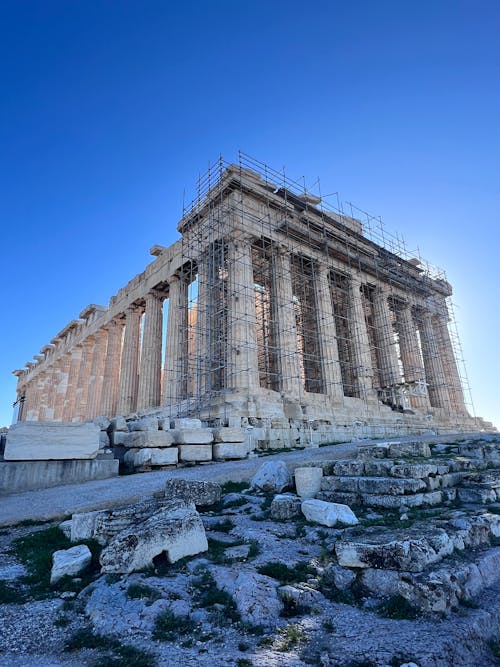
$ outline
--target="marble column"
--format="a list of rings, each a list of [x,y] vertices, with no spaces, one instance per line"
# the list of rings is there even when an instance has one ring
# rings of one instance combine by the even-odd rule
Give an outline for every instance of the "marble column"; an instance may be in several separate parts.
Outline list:
[[[237,238],[231,239],[228,244],[228,263],[227,261],[229,289],[228,317],[229,345],[228,356],[230,377],[227,382],[229,388],[248,390],[259,388],[259,378],[257,348],[257,333],[254,278],[252,262],[252,240],[250,236],[239,234]]]
[[[163,384],[162,405],[172,405],[178,403],[186,397],[187,381],[186,373],[188,358],[188,284],[186,280],[174,274],[169,280],[169,296],[166,343]]]
[[[208,250],[197,260],[198,270],[198,290],[196,308],[195,347],[195,378],[193,384],[193,392],[195,396],[201,396],[212,389],[211,369],[213,321],[210,315],[210,304],[213,294],[210,286],[211,266],[213,261]]]
[[[75,399],[75,406],[73,414],[72,421],[77,422],[86,421],[88,412],[88,399],[90,374],[92,363],[94,344],[94,340],[93,336],[89,336],[82,342],[82,353],[78,375]]]
[[[120,373],[118,407],[117,411],[119,415],[126,415],[136,410],[138,385],[139,347],[140,340],[141,310],[137,305],[130,305],[126,311],[126,319],[121,361],[121,369]]]
[[[379,286],[374,290],[373,309],[373,319],[377,349],[377,358],[380,368],[380,379],[382,387],[389,387],[397,384],[401,382],[401,375],[398,360],[398,356],[395,337],[388,300],[389,293],[385,287]]]
[[[276,329],[275,333],[276,337],[278,354],[278,365],[281,390],[286,397],[298,400],[302,393],[302,381],[300,370],[297,331],[295,311],[293,297],[291,263],[290,252],[284,247],[280,246],[275,249],[272,258],[272,271],[274,320]]]
[[[56,421],[62,421],[63,419],[64,403],[67,391],[71,358],[71,354],[65,354],[60,361],[60,369],[59,380],[55,392],[54,419]]]
[[[38,384],[39,398],[37,408],[37,414],[36,419],[33,415],[33,420],[39,421],[43,421],[46,419],[47,399],[47,392],[48,388],[47,379],[47,373],[45,370],[39,373],[38,380]]]
[[[341,403],[344,397],[336,329],[328,266],[318,265],[316,270],[315,283],[315,295],[321,362],[324,391],[335,403]]]
[[[55,421],[56,390],[60,380],[61,372],[61,359],[58,359],[53,361],[51,366],[47,370],[48,381],[47,394],[47,402],[45,416],[45,421]]]
[[[109,322],[107,326],[108,332],[106,355],[104,364],[102,390],[101,403],[101,414],[110,418],[118,415],[117,410],[118,392],[120,369],[120,362],[124,321],[120,318],[115,318]]]
[[[357,275],[352,275],[349,280],[350,310],[350,326],[352,333],[353,373],[355,384],[355,392],[360,399],[367,400],[375,400],[376,396],[373,386],[373,377],[374,373],[371,356],[369,340],[364,311],[361,290],[361,282]]]
[[[412,310],[410,304],[406,303],[400,305],[396,311],[396,323],[399,339],[399,344],[402,364],[403,366],[404,378],[407,383],[419,383],[422,390],[422,394],[417,396],[414,395],[410,396],[410,403],[413,408],[424,410],[430,408],[430,403],[425,380],[425,372],[420,349],[417,333],[417,328],[412,314]]]
[[[422,347],[422,352],[430,401],[432,406],[449,410],[451,409],[451,405],[445,376],[431,314],[429,311],[421,311],[419,315],[419,328]]]
[[[75,409],[75,402],[77,389],[77,385],[82,356],[82,345],[76,345],[71,351],[71,358],[68,376],[67,390],[64,402],[63,411],[63,421],[69,422],[73,420]]]
[[[87,419],[91,420],[100,415],[100,405],[102,390],[103,370],[107,344],[107,332],[106,328],[100,328],[94,335],[95,344],[94,347],[90,372]]]
[[[161,397],[161,379],[162,345],[163,307],[163,295],[153,290],[145,295],[145,310],[143,328],[142,346],[137,405],[137,409],[141,409],[159,406]]]
[[[465,404],[463,389],[450,335],[447,320],[445,316],[439,316],[434,319],[437,342],[452,408],[458,412],[465,413],[467,412]]]

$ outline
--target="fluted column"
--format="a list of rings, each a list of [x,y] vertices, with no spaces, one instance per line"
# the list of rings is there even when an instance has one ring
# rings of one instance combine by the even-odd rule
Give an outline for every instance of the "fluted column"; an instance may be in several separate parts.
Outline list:
[[[401,382],[401,375],[399,367],[396,343],[388,300],[388,291],[383,287],[377,287],[374,292],[373,307],[373,317],[377,349],[377,358],[380,368],[380,379],[382,387],[389,387],[397,384]]]
[[[25,421],[37,421],[39,417],[40,390],[42,382],[41,381],[41,374],[40,374],[34,378],[24,387],[25,397],[22,420]]]
[[[47,369],[48,382],[47,393],[47,402],[45,416],[45,420],[50,421],[55,420],[56,390],[60,380],[61,370],[61,358],[53,362],[49,369]]]
[[[430,407],[430,403],[425,380],[425,372],[420,350],[417,333],[417,328],[413,318],[410,304],[402,304],[396,311],[396,324],[398,332],[401,358],[405,381],[409,383],[419,383],[422,390],[422,394],[417,396],[410,396],[410,402],[412,406],[417,409],[426,409]]]
[[[210,301],[212,297],[212,291],[210,286],[211,268],[212,260],[208,252],[203,256],[198,258],[197,262],[198,266],[198,290],[196,307],[195,346],[195,369],[196,377],[193,383],[194,395],[202,396],[206,391],[210,391],[212,384],[210,374],[211,370],[212,326],[212,319],[210,316]]]
[[[86,421],[88,412],[88,404],[89,384],[92,362],[94,346],[94,340],[93,336],[88,336],[82,344],[82,354],[78,376],[75,400],[75,407],[72,422]]]
[[[230,240],[228,246],[228,257],[229,305],[228,311],[229,343],[228,357],[231,376],[228,380],[228,384],[231,388],[248,390],[259,387],[259,378],[257,348],[257,334],[254,279],[252,261],[252,254],[251,237],[244,235]]]
[[[72,421],[74,416],[77,385],[82,356],[82,346],[77,344],[71,351],[71,358],[68,376],[67,390],[63,408],[63,420],[68,422]]]
[[[36,418],[33,414],[33,420],[39,421],[43,421],[46,419],[47,401],[48,377],[46,369],[39,374],[38,379],[38,384],[39,398],[37,408],[37,414]]]
[[[273,296],[274,318],[276,329],[276,337],[278,353],[278,365],[282,391],[284,395],[291,398],[298,399],[302,392],[302,383],[300,371],[296,319],[293,298],[291,264],[290,254],[286,248],[278,247],[273,254]]]
[[[154,290],[145,295],[145,308],[140,369],[138,390],[137,409],[142,409],[150,407],[156,407],[160,405],[161,391],[162,334],[163,316],[163,295]]]
[[[121,318],[116,318],[107,324],[108,333],[107,346],[103,374],[101,405],[101,411],[103,415],[111,418],[117,416],[118,387],[119,383],[120,363],[123,329],[124,322]]]
[[[438,316],[435,320],[435,329],[437,338],[437,342],[448,390],[451,405],[454,410],[465,413],[466,409],[463,391],[460,377],[446,318],[442,316]]]
[[[122,352],[119,388],[118,411],[119,416],[128,414],[136,409],[138,384],[139,347],[140,337],[140,331],[141,311],[139,307],[135,305],[130,305],[126,311],[126,321]]]
[[[187,386],[186,370],[188,361],[188,329],[187,325],[188,309],[188,285],[186,280],[174,274],[169,281],[169,297],[166,344],[163,384],[162,405],[176,404],[185,398]],[[194,387],[196,392],[196,381]]]
[[[438,344],[433,325],[431,313],[427,311],[421,311],[419,318],[420,327],[419,327],[422,346],[422,351],[430,401],[432,406],[449,410],[451,409],[451,405],[444,372],[439,352]]]
[[[367,400],[376,398],[373,386],[373,379],[374,371],[372,365],[369,340],[364,311],[361,290],[361,281],[357,276],[353,275],[349,279],[350,299],[350,325],[352,333],[353,371],[355,386],[355,390],[358,397]]]
[[[70,354],[64,355],[60,361],[60,369],[59,380],[55,392],[54,419],[56,421],[62,421],[63,419],[64,404],[67,390],[71,358]]]
[[[107,343],[107,330],[105,327],[98,330],[94,335],[95,343],[92,359],[92,363],[90,372],[88,406],[87,418],[92,419],[100,415],[100,403],[102,391],[102,380]]]
[[[344,394],[339,357],[336,328],[329,276],[329,269],[323,265],[319,265],[316,272],[315,287],[315,297],[318,322],[318,329],[323,383],[325,392],[335,402],[342,402]]]

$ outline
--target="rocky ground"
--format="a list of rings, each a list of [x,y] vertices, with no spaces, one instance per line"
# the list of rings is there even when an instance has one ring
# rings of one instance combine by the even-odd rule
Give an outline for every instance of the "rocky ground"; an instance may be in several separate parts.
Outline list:
[[[208,541],[208,550],[170,564],[162,556],[153,559],[153,566],[134,573],[100,573],[99,557],[102,547],[95,539],[83,540],[93,553],[92,565],[78,577],[65,577],[52,587],[49,582],[53,550],[70,548],[72,544],[56,524],[20,525],[0,531],[0,667],[76,665],[139,667],[182,665],[291,666],[399,666],[413,663],[419,667],[499,665],[500,639],[500,581],[496,576],[498,503],[488,496],[483,502],[447,496],[433,505],[408,506],[408,498],[422,496],[418,483],[400,504],[389,508],[352,505],[360,524],[350,527],[338,523],[332,527],[307,521],[293,492],[283,500],[274,500],[288,482],[284,478],[251,489],[243,483],[224,484],[221,497],[196,504]],[[391,553],[391,559],[370,566],[339,565],[349,544],[349,558],[360,558],[361,550],[380,544],[380,535],[385,535],[384,554]],[[412,469],[415,474],[429,473],[428,488],[437,488],[439,475],[451,474],[443,469],[437,474],[432,465],[465,459],[460,452],[435,450],[435,458],[424,457],[427,468]],[[345,470],[337,463],[338,482],[331,463],[325,465],[322,489],[331,496],[334,485],[353,486],[353,466]],[[497,488],[483,477],[497,467],[484,462],[473,466],[484,476],[473,480],[474,488]],[[129,514],[109,513],[104,516],[108,533]],[[396,464],[422,465],[423,457],[410,456]],[[365,452],[359,460],[376,462],[380,452]],[[162,511],[163,498],[156,498],[150,511]]]

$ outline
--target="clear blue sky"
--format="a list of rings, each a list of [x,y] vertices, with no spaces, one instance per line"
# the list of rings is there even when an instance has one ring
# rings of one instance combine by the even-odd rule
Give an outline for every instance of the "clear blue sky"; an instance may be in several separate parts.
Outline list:
[[[27,361],[88,303],[108,303],[109,297],[147,264],[152,244],[169,245],[176,236],[175,226],[181,214],[184,190],[191,192],[198,174],[220,154],[232,160],[240,149],[311,184],[319,175],[323,192],[334,192],[384,219],[386,226],[403,234],[410,249],[418,245],[423,256],[445,269],[455,289],[458,320],[477,413],[500,424],[499,190],[500,162],[500,4],[494,0],[451,0],[327,2],[207,0],[190,1],[4,0],[0,3],[0,137],[1,293],[0,425],[9,423],[16,380],[10,373]]]

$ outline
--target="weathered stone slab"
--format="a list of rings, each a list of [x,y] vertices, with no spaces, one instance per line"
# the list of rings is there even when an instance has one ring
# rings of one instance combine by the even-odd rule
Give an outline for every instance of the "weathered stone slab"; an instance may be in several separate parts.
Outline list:
[[[383,460],[366,460],[364,463],[364,474],[368,476],[390,476],[390,471],[394,464],[394,461],[387,460],[381,459]]]
[[[206,462],[212,460],[212,444],[178,444],[179,455],[179,459],[184,462]]]
[[[220,501],[222,492],[221,486],[215,482],[194,480],[176,479],[167,480],[165,487],[165,498],[179,498],[187,502],[192,502],[197,506],[210,506]]]
[[[99,451],[99,427],[92,423],[35,422],[17,422],[9,428],[4,456],[5,461],[30,461],[84,459],[94,459]]]
[[[428,477],[437,474],[437,466],[432,464],[415,464],[405,463],[403,464],[397,464],[391,467],[390,474],[395,477],[402,478],[408,478],[419,479]]]
[[[154,431],[158,430],[158,417],[145,417],[129,423],[129,428],[131,432],[138,431]]]
[[[323,471],[321,467],[315,467],[310,466],[306,467],[299,467],[295,468],[294,473],[295,484],[297,493],[301,498],[314,498],[320,490]]]
[[[213,444],[213,458],[219,460],[234,460],[247,458],[248,450],[245,442],[220,442]]]
[[[178,418],[174,420],[174,424],[173,428],[177,430],[180,429],[201,429],[202,425],[201,420],[194,418]]]
[[[151,466],[152,467],[171,465],[177,464],[178,460],[178,447],[166,447],[164,448],[153,448],[131,449],[124,454],[124,463],[129,466],[138,468]]]
[[[284,461],[266,461],[259,469],[253,477],[250,484],[251,488],[258,488],[266,492],[275,493],[279,493],[292,486],[292,479],[290,474]]]
[[[174,441],[171,433],[167,431],[151,430],[149,431],[134,431],[125,436],[123,443],[125,447],[132,448],[153,448],[170,447]]]
[[[389,445],[388,456],[389,458],[412,457],[425,457],[427,458],[431,456],[431,450],[429,444],[416,441],[418,442],[392,443]]]
[[[178,505],[179,501],[175,501],[176,509],[171,509],[168,505],[157,512],[145,521],[119,533],[101,553],[100,562],[104,573],[129,573],[151,566],[155,557],[164,553],[171,564],[184,557],[197,554],[208,549],[208,545],[203,524],[199,515],[191,504]]]
[[[335,551],[339,564],[345,567],[383,569],[414,572],[420,572],[427,566],[440,560],[453,552],[454,546],[446,531],[437,528],[427,527],[420,529],[414,527],[410,533],[403,531],[367,531],[367,534],[352,539],[344,538],[336,542]]]
[[[172,433],[175,443],[180,444],[209,444],[213,442],[213,435],[210,429],[192,429],[185,428],[187,429],[175,429]]]
[[[245,432],[240,428],[228,427],[213,428],[212,430],[214,438],[214,442],[219,443],[225,442],[228,443],[241,443],[245,442],[246,436]]]
[[[385,477],[361,477],[358,482],[358,490],[362,493],[387,494],[392,495],[401,495],[415,493],[426,489],[426,483],[420,479],[409,479]]]
[[[279,521],[288,520],[301,515],[301,499],[296,496],[288,494],[279,494],[274,497],[270,507],[270,515],[272,519]]]
[[[373,507],[391,509],[396,509],[403,505],[410,508],[419,507],[428,505],[431,506],[441,504],[443,496],[441,491],[433,491],[424,493],[416,493],[412,495],[366,494],[362,494],[361,497],[363,504]]]
[[[75,576],[81,573],[90,564],[92,556],[89,548],[85,545],[78,545],[66,550],[59,550],[53,553],[52,560],[52,566],[50,578],[50,583],[55,584],[65,576]]]
[[[325,501],[314,499],[307,499],[302,502],[301,506],[301,510],[307,520],[327,526],[332,527],[337,524],[346,525],[355,525],[359,523],[357,518],[350,508],[346,505],[335,503],[330,503]]]
[[[338,461],[334,464],[333,471],[334,474],[340,476],[360,476],[364,474],[365,463],[361,460],[357,459],[355,460],[350,459]]]
[[[95,535],[96,528],[98,517],[108,515],[110,513],[105,510],[100,510],[84,513],[76,513],[72,515],[70,539],[74,542],[92,539]]]

